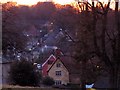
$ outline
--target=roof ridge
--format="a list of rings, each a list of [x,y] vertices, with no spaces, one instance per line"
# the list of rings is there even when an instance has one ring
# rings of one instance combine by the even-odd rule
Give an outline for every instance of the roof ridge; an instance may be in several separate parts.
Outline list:
[[[62,58],[57,58],[52,64],[48,70],[46,71],[49,72],[50,70],[57,61],[58,60],[61,62],[68,71],[69,73],[69,71],[64,63],[61,59]]]
[[[52,53],[47,60],[42,64],[42,67],[49,61],[51,57],[55,58],[56,60],[56,58]]]

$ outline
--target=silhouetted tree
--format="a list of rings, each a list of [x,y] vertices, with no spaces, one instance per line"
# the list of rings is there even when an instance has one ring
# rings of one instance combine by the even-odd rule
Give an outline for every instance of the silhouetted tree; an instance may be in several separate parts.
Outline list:
[[[29,61],[27,61],[23,59],[24,60],[18,61],[13,62],[10,68],[10,78],[12,82],[12,84],[24,86],[37,86],[41,83],[39,83],[40,81],[41,76],[40,78],[41,75],[37,72],[36,72],[34,67],[32,63]]]
[[[105,5],[101,2],[98,2],[95,6],[94,0],[91,4],[87,2],[78,2],[80,3],[87,4],[89,8],[86,8],[90,11],[86,13],[86,14],[82,14],[85,15],[87,14],[88,16],[90,15],[90,17],[89,17],[83,17],[88,19],[87,22],[84,18],[82,23],[80,23],[81,28],[78,30],[81,30],[79,34],[79,43],[80,42],[84,45],[83,49],[82,48],[79,52],[80,54],[83,50],[83,53],[82,58],[83,56],[84,61],[82,62],[86,62],[85,60],[87,60],[93,56],[98,56],[101,61],[105,63],[106,69],[107,69],[110,76],[109,76],[111,80],[110,79],[111,87],[111,88],[115,88],[113,90],[117,88],[118,88],[119,84],[118,79],[119,81],[119,66],[120,62],[119,61],[120,57],[119,48],[119,24],[118,26],[120,19],[119,21],[118,6],[118,2],[116,2],[115,19],[112,15],[111,19],[112,20],[108,19],[108,15],[111,14],[110,7],[110,1],[108,1]],[[116,25],[110,27],[110,23],[111,21],[113,25]],[[85,8],[81,13],[83,12],[84,13],[86,9]],[[78,55],[78,60],[80,59],[80,55]],[[81,48],[81,46],[77,46],[80,48]],[[83,37],[80,36],[81,34]],[[85,63],[82,64],[85,65]],[[84,16],[79,16],[82,17]],[[81,17],[80,19],[82,20]],[[115,20],[116,17],[116,22]],[[90,26],[89,28],[87,27]],[[85,81],[84,79],[83,82]],[[117,26],[117,30],[116,28]],[[83,25],[85,26],[82,26]],[[84,59],[85,58],[87,59]],[[84,73],[84,70],[83,71]]]
[[[24,48],[26,44],[27,39],[25,37],[25,35],[24,37],[22,30],[23,32],[23,26],[18,26],[20,25],[16,22],[19,21],[18,12],[17,14],[18,8],[18,7],[13,4],[11,7],[12,2],[10,3],[6,3],[2,5],[3,9],[2,10],[2,19],[3,17],[2,22],[2,40],[3,46],[2,44],[3,55],[8,55],[8,53],[12,54],[8,56],[13,56],[14,58],[14,56],[18,51],[22,51]]]
[[[44,77],[42,81],[44,85],[45,85],[49,86],[54,85],[55,81],[50,77]]]

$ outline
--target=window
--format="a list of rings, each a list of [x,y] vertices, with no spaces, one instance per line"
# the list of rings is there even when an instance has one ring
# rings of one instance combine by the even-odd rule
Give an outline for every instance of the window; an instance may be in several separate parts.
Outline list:
[[[62,64],[58,63],[57,62],[56,67],[60,67],[61,65]]]
[[[55,80],[55,85],[61,85],[63,83],[59,80]]]
[[[56,71],[56,76],[61,76],[61,71]]]

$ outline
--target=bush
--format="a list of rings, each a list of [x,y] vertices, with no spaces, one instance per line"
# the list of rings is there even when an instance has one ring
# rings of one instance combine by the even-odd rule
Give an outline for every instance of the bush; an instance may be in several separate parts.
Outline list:
[[[54,82],[53,78],[46,76],[48,77],[44,77],[43,80],[43,84],[47,86],[51,86],[54,85],[55,81]]]
[[[36,72],[32,63],[28,61],[24,60],[20,61],[17,61],[13,62],[13,63],[10,68],[10,77],[14,85],[15,84],[23,86],[37,86],[39,84],[40,78],[37,72]]]

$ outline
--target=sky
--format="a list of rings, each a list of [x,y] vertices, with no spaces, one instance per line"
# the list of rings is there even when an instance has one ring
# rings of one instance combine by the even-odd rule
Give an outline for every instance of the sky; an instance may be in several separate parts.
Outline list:
[[[75,1],[73,0],[0,0],[2,3],[10,1],[17,2],[19,4],[30,5],[35,4],[40,1],[42,2],[47,1],[51,1],[61,4],[66,4],[66,3],[68,4]]]
[[[28,5],[33,5],[38,3],[36,2],[42,1],[40,2],[48,1],[52,1],[56,3],[63,4],[61,5],[68,4],[69,4],[75,1],[78,1],[76,0],[0,0],[0,2],[4,3],[10,1],[17,2],[17,4]],[[109,0],[98,0],[103,2],[104,1],[105,2]],[[90,0],[80,0],[83,1],[92,1]],[[111,0],[114,1],[116,0]],[[120,3],[119,2],[119,4],[120,4]],[[120,8],[120,5],[119,6]],[[119,0],[119,1],[120,1],[120,0]]]

